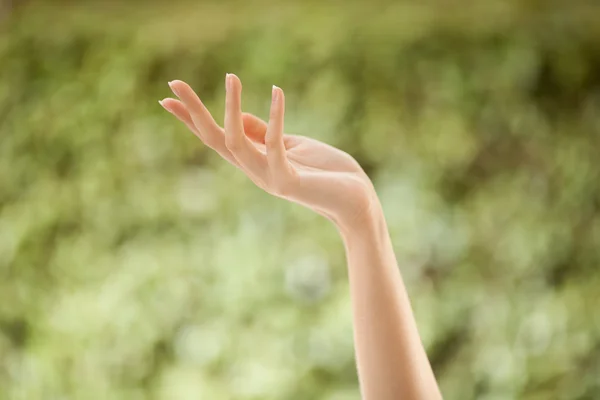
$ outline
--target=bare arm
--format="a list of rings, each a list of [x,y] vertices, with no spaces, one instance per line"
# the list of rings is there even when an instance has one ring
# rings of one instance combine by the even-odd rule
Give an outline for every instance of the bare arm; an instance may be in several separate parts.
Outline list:
[[[381,208],[370,180],[355,160],[345,152],[323,143],[303,136],[288,135],[283,133],[285,104],[283,90],[273,86],[270,118],[268,123],[252,115],[241,113],[241,83],[235,75],[228,74],[226,78],[226,94],[225,121],[223,129],[217,124],[194,91],[182,81],[172,81],[169,85],[180,100],[164,99],[160,104],[179,119],[208,146],[233,165],[243,171],[255,184],[269,193],[305,206],[331,220],[338,228],[343,238],[347,254],[354,322],[354,336],[357,363],[362,395],[365,400],[439,400],[441,396],[418,333],[408,297],[400,275]]]
[[[340,229],[346,250],[353,312],[355,350],[362,395],[365,400],[378,399],[438,399],[442,398],[419,335],[406,290],[400,275],[385,221],[378,201],[374,197],[370,212],[358,223],[353,223],[349,227]]]

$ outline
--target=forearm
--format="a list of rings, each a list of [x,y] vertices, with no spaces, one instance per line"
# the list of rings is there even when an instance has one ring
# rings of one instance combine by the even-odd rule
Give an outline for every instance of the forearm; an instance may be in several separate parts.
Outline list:
[[[347,256],[354,324],[354,337],[357,365],[362,395],[365,400],[384,400],[441,399],[441,395],[418,333],[408,296],[401,277],[381,207],[377,200],[367,218],[349,228],[341,229]]]

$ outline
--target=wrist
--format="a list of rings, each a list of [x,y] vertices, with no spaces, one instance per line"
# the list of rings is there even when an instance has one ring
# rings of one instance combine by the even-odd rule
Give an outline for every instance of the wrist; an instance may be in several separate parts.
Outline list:
[[[374,188],[363,195],[363,204],[355,214],[336,224],[337,229],[345,243],[352,242],[369,238],[375,238],[387,232],[387,227],[383,211]]]
[[[389,268],[393,266],[397,266],[393,246],[383,211],[379,201],[375,195],[369,205],[361,216],[353,220],[352,223],[337,226],[345,249],[349,269],[363,268],[360,266],[369,265],[376,268],[378,267]]]

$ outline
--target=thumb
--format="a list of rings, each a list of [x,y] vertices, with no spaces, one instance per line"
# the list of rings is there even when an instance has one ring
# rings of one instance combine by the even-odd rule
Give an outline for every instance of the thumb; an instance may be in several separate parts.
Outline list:
[[[267,123],[263,120],[252,114],[248,113],[243,113],[242,116],[244,131],[247,137],[256,142],[265,144],[265,136],[267,128]]]

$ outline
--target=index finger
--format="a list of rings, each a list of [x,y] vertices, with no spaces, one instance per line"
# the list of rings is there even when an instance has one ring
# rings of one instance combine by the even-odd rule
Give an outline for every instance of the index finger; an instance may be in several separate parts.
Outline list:
[[[173,92],[177,95],[186,106],[195,125],[198,129],[201,136],[214,134],[216,131],[220,132],[221,129],[195,92],[187,83],[179,80],[175,80],[168,83]]]

